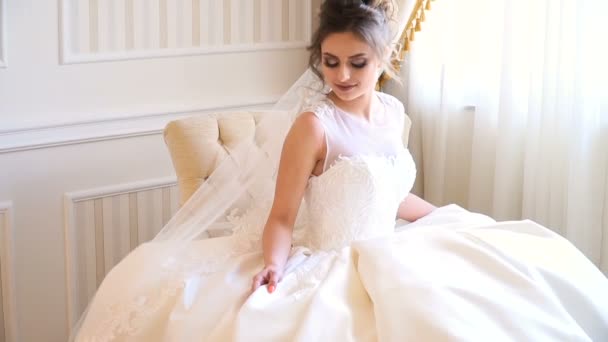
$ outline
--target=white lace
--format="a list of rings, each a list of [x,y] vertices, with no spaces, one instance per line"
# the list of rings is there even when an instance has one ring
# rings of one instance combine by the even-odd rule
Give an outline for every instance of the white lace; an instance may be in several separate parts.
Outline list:
[[[97,327],[96,333],[89,336],[85,336],[82,340],[86,342],[104,342],[113,341],[119,337],[124,336],[134,336],[141,330],[148,317],[153,317],[170,299],[175,297],[184,286],[182,281],[174,279],[163,286],[155,293],[145,295],[141,295],[131,301],[125,303],[117,302],[113,305],[107,308],[106,320],[100,323]]]
[[[392,157],[375,156],[340,157],[328,170],[319,176],[311,178],[305,194],[305,199],[308,204],[308,246],[313,249],[327,250],[340,248],[349,244],[353,241],[388,235],[393,232],[398,206],[412,187],[415,176],[415,167],[411,156],[405,149],[401,155]]]

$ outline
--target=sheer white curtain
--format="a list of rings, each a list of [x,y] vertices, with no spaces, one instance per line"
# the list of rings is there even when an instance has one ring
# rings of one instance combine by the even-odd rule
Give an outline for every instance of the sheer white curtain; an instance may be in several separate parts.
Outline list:
[[[446,0],[434,3],[421,32],[417,32],[402,70],[406,90],[400,94],[414,123],[410,147],[420,170],[415,190],[435,204],[456,203],[471,210],[486,213],[500,220],[530,218],[558,232],[570,240],[607,274],[608,270],[608,55],[606,47],[608,36],[608,0]]]

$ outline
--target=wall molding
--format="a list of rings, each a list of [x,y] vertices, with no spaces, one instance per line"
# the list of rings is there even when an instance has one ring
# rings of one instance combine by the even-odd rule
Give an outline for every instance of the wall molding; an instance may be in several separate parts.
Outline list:
[[[259,0],[257,9],[252,0],[234,0],[228,5],[222,0],[194,0],[182,3],[174,0],[143,2],[128,1],[123,3],[93,2],[86,0],[60,0],[58,4],[60,47],[59,56],[60,64],[95,63],[100,62],[167,57],[190,56],[224,53],[238,53],[267,50],[302,49],[309,44],[311,36],[312,0]]]
[[[6,341],[18,341],[17,312],[15,287],[14,264],[14,233],[13,206],[12,201],[7,202],[0,202],[0,215],[3,219],[0,225],[3,229],[0,232],[0,265],[2,282],[0,286],[2,286],[2,310],[3,310],[5,334]]]
[[[7,29],[7,13],[6,15],[7,9],[6,4],[7,0],[0,0],[0,68],[8,68],[7,53],[7,35],[6,37]]]
[[[78,191],[66,193],[63,198],[71,203],[75,203],[89,200],[115,196],[162,188],[177,185],[177,181],[176,177],[168,177],[164,178],[158,178],[113,185]]]
[[[105,222],[101,222],[101,227],[99,227],[99,217],[88,217],[85,222],[93,223],[93,227],[85,224],[84,226],[79,225],[78,205],[87,205],[93,209],[92,214],[96,216],[104,212],[103,201],[107,199],[109,204],[118,197],[129,197],[125,204],[130,207],[132,197],[145,199],[149,198],[151,191],[167,191],[177,187],[176,177],[151,179],[67,193],[64,194],[64,233],[65,245],[67,325],[68,333],[71,333],[72,328],[79,318],[86,302],[84,297],[90,298],[97,285],[92,286],[86,281],[82,283],[82,273],[91,275],[99,281],[99,278],[105,276],[106,268],[111,268],[113,264],[106,264],[100,270],[99,265],[99,255],[104,253],[109,247],[104,244],[104,234],[109,233],[103,231]],[[140,209],[136,203],[134,208],[126,208],[127,214],[133,210],[139,213],[134,216],[137,221],[142,220],[145,216],[154,214],[141,208],[146,203],[139,203]],[[82,249],[93,252],[93,256],[82,255]],[[136,247],[138,243],[129,240],[130,250]],[[178,197],[174,196],[171,200],[177,205]],[[107,257],[116,258],[116,251]],[[137,222],[135,226],[144,224],[147,222]],[[127,222],[128,226],[132,226],[134,222]],[[103,251],[98,250],[99,246]],[[94,269],[89,269],[89,265]],[[88,228],[89,232],[85,232]]]
[[[0,154],[14,152],[68,145],[141,136],[160,134],[168,122],[189,116],[219,112],[264,109],[270,108],[280,98],[277,96],[255,98],[223,105],[192,108],[178,111],[162,113],[154,113],[139,115],[126,115],[108,119],[79,122],[71,122],[50,126],[44,126],[4,131],[0,131]]]
[[[87,63],[96,63],[112,61],[120,61],[142,59],[174,57],[182,57],[228,53],[243,53],[264,51],[271,50],[279,50],[302,49],[306,48],[310,44],[307,42],[286,42],[284,43],[268,43],[235,45],[220,47],[163,49],[146,51],[134,51],[112,52],[89,54],[73,54],[68,51],[62,51],[61,57],[61,64],[65,65]]]

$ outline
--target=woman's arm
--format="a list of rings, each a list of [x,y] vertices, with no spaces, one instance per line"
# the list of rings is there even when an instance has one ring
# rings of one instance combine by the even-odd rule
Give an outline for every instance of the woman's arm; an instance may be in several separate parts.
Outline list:
[[[308,112],[300,115],[296,120],[286,137],[281,154],[273,205],[264,229],[263,240],[264,269],[253,278],[252,291],[264,284],[269,284],[268,288],[271,293],[280,279],[291,249],[292,236],[293,228],[307,183],[317,163],[323,158],[324,142],[324,131],[322,125],[313,113]]]
[[[433,211],[436,207],[423,199],[413,194],[409,193],[406,197],[401,203],[398,209],[398,218],[411,222],[415,221]]]

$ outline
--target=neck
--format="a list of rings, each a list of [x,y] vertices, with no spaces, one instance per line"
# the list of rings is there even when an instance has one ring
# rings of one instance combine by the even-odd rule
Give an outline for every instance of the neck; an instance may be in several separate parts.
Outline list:
[[[371,116],[373,104],[374,94],[374,89],[354,99],[347,101],[342,100],[336,95],[332,92],[328,95],[333,102],[341,108],[350,114],[354,115],[359,116],[371,122]]]

